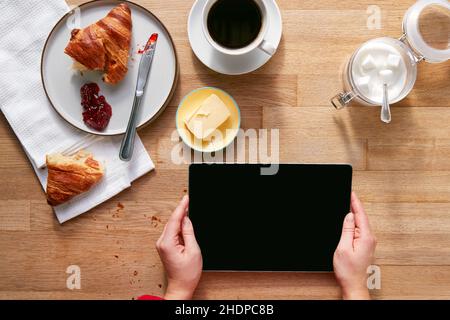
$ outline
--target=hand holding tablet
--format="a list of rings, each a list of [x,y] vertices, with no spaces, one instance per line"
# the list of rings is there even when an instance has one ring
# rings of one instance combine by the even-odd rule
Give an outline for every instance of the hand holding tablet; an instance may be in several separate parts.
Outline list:
[[[368,218],[360,201],[354,192],[352,192],[351,201],[351,212],[345,217],[343,225],[341,238],[334,255],[333,263],[336,278],[342,289],[343,299],[370,299],[367,287],[367,268],[373,261],[373,256],[376,245],[376,240],[371,231]]]
[[[203,256],[194,233],[194,227],[187,215],[189,199],[186,195],[171,216],[157,244],[157,248],[167,273],[168,283],[165,299],[190,299],[201,277]],[[351,193],[351,212],[341,219],[342,225],[339,242],[332,258],[336,278],[342,290],[343,299],[369,299],[370,297],[367,287],[367,269],[372,262],[376,245],[376,241],[370,229],[368,218],[361,203],[355,193]],[[225,255],[233,254],[225,248],[218,253]],[[231,239],[229,231],[223,242],[229,243],[235,235]],[[322,214],[325,218],[327,213],[312,211],[308,215]],[[302,252],[294,250],[295,255],[290,252],[292,256],[301,256]],[[210,208],[209,213],[212,215],[217,214],[217,210]],[[312,227],[309,225],[305,226],[318,231],[322,226]],[[290,214],[299,214],[298,210],[293,210]],[[325,197],[319,201],[326,201]],[[196,231],[201,234],[201,229]],[[252,230],[257,232],[261,230]]]
[[[161,236],[157,242],[156,247],[166,270],[168,282],[165,299],[174,299],[178,300],[191,299],[200,279],[202,270],[202,256],[196,240],[192,224],[190,220],[187,216],[187,212],[189,203],[189,199],[186,195],[182,200],[169,219],[165,227]]]

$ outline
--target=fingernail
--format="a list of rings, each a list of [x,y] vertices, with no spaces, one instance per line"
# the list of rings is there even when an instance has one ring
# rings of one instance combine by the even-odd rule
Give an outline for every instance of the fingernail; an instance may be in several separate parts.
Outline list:
[[[186,195],[184,195],[182,199],[183,202],[186,202],[188,200],[188,196]]]
[[[183,225],[185,226],[189,225],[190,221],[191,220],[187,217],[189,216],[185,216],[183,220]]]
[[[347,216],[346,218],[347,222],[352,223],[354,222],[354,217],[353,213],[350,212]]]

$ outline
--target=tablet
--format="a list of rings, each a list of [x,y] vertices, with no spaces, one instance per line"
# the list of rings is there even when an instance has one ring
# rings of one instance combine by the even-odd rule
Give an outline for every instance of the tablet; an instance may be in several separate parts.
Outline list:
[[[219,271],[333,271],[333,255],[339,241],[344,217],[350,210],[352,167],[347,165],[280,164],[277,174],[271,175],[262,175],[261,170],[264,165],[254,164],[192,164],[189,169],[189,215],[193,223],[196,237],[202,252],[204,270]]]

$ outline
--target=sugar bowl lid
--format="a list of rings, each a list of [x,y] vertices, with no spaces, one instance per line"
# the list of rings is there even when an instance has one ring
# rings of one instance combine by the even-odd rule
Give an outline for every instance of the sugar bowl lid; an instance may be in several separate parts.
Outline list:
[[[450,2],[446,0],[419,0],[414,5],[409,8],[404,17],[403,22],[403,30],[407,40],[414,52],[428,62],[436,63],[446,61],[450,59]]]

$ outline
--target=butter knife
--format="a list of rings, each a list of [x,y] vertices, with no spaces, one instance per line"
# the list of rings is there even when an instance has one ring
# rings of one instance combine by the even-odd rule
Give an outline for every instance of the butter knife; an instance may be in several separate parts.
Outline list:
[[[153,33],[149,39],[142,53],[139,65],[137,82],[134,99],[129,120],[125,134],[122,141],[119,156],[122,161],[129,161],[132,157],[134,146],[135,137],[136,135],[137,117],[142,98],[144,93],[151,68],[156,46],[158,35],[157,33]]]

